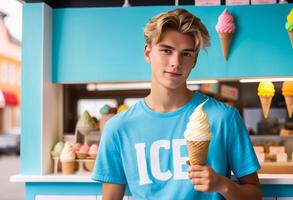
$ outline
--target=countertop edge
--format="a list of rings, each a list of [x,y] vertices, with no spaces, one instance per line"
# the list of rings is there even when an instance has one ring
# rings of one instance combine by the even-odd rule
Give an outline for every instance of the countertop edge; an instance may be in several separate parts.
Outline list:
[[[100,183],[96,181],[95,181],[91,179],[91,174],[81,175],[65,175],[59,174],[55,175],[51,174],[47,175],[27,175],[17,174],[10,177],[10,182],[72,182],[79,183],[77,182],[84,183]],[[293,174],[259,174],[260,183],[263,184],[293,184]]]

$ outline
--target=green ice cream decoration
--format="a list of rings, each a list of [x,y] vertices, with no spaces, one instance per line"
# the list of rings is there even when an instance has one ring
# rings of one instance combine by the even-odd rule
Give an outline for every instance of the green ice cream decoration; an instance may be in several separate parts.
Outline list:
[[[54,157],[59,157],[64,147],[64,143],[63,142],[59,142],[55,144],[51,152],[51,155]]]
[[[287,21],[285,25],[285,27],[288,32],[292,32],[293,30],[293,8],[292,8],[288,16],[287,17]]]
[[[293,32],[293,22],[286,22],[285,27],[288,32]]]
[[[289,35],[289,38],[291,42],[292,48],[293,46],[293,8],[292,8],[288,16],[287,17],[287,21],[285,25],[285,27]]]
[[[94,120],[92,118],[88,112],[89,111],[84,111],[83,115],[82,116],[79,120],[76,126],[78,128],[82,128],[91,129],[95,130],[96,128],[96,124]]]

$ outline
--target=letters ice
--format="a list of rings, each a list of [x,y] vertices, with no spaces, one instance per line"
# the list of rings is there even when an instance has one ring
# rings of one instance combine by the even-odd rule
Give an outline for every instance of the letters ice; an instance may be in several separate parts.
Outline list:
[[[183,165],[186,165],[186,161],[189,157],[182,157],[180,152],[181,148],[186,148],[186,143],[185,139],[175,139],[171,141],[167,140],[158,140],[152,143],[150,147],[149,158],[151,172],[154,178],[158,180],[164,181],[168,180],[173,177],[173,179],[178,180],[188,179],[187,171],[183,171]],[[146,152],[146,143],[136,143],[135,146],[137,161],[138,171],[140,180],[139,183],[141,185],[150,184],[153,182],[150,178],[148,173],[147,166],[146,156],[148,152]],[[160,149],[172,151],[173,159],[173,166],[174,172],[172,173],[169,169],[165,171],[161,171],[160,164]]]

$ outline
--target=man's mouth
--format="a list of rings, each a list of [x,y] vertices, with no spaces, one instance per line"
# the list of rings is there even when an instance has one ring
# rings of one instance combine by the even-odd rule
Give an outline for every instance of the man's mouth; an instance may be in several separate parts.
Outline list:
[[[182,73],[174,72],[172,72],[164,71],[165,74],[167,74],[172,77],[178,77],[182,76]]]

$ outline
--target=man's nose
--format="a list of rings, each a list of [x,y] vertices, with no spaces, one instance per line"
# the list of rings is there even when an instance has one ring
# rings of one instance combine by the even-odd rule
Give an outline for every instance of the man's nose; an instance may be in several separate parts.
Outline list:
[[[180,67],[181,62],[180,59],[180,55],[178,54],[173,54],[171,60],[171,66],[172,68],[176,68]]]

